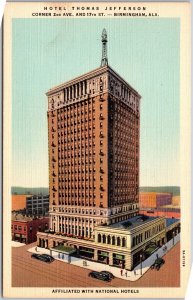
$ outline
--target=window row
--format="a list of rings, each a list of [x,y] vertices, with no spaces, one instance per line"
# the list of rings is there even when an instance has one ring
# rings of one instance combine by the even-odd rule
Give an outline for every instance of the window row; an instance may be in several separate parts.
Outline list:
[[[84,130],[81,135],[79,134],[75,134],[77,135],[71,134],[65,135],[63,132],[59,133],[58,132],[58,137],[61,142],[62,142],[62,141],[66,143],[68,142],[71,143],[69,142],[84,140],[90,138],[95,138],[95,136],[96,136],[94,131],[89,131],[87,134]],[[55,138],[55,136],[56,135],[52,134],[52,138]]]
[[[73,106],[63,107],[65,108],[60,108],[58,112],[63,113],[67,111],[74,111],[76,109],[82,109],[80,108],[84,107],[88,106],[89,107],[95,104],[95,99],[89,99],[91,100],[86,100],[76,103],[73,104]]]
[[[68,161],[67,163],[66,159],[64,163],[60,163],[59,161],[58,165],[59,167],[70,166],[79,166],[77,165],[82,166],[91,164],[92,166],[95,165],[96,160],[95,159],[88,161],[88,160],[83,162],[77,161]]]
[[[59,185],[59,189],[62,190],[60,189],[65,189],[65,190],[69,189],[73,190],[84,189],[88,190],[89,189],[96,189],[96,186],[82,185],[74,185],[76,186],[72,185],[68,185],[62,186]],[[72,195],[73,197],[73,194]]]
[[[79,158],[83,157],[88,158],[92,156],[93,157],[94,157],[96,153],[95,152],[95,151],[93,147],[91,152],[91,150],[83,152],[79,151],[74,152],[68,151],[70,152],[66,151],[64,151],[61,147],[61,150],[59,147],[58,152],[59,152],[58,156],[60,160],[61,157],[61,159],[74,158],[79,157]],[[65,152],[64,156],[63,154],[60,154],[60,152]],[[52,151],[52,154],[55,154],[55,151]],[[52,150],[54,150],[53,148]],[[67,154],[68,152],[68,156]]]
[[[98,243],[108,244],[124,247],[126,247],[126,238],[122,237],[124,238],[113,236],[102,234],[99,233],[97,237]]]
[[[74,110],[74,112],[72,113],[67,113],[62,115],[58,115],[58,122],[61,121],[68,120],[66,119],[78,118],[78,117],[90,115],[90,114],[95,113],[95,108],[90,109],[92,108],[88,109],[90,110],[84,109],[86,110],[77,111],[79,110]]]

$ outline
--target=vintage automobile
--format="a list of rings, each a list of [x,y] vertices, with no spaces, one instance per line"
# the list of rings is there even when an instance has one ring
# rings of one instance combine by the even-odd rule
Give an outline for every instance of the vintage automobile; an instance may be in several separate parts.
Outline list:
[[[106,275],[109,276],[110,279],[114,279],[115,278],[113,274],[111,272],[107,271],[101,271],[101,273]]]
[[[156,269],[158,271],[160,268],[165,262],[165,260],[161,258],[157,258],[154,263],[151,267],[151,269]]]
[[[108,281],[111,281],[110,277],[108,277],[110,276],[101,272],[93,271],[89,273],[89,277],[95,278],[101,280],[110,282]]]
[[[32,253],[31,258],[32,258],[43,261],[44,262],[50,263],[55,260],[54,259],[52,256],[45,254],[35,254],[37,253],[33,254]]]

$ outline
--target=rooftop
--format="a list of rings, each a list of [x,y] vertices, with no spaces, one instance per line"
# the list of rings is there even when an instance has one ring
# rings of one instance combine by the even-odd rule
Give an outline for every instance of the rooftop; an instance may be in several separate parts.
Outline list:
[[[168,227],[173,224],[180,221],[178,220],[180,219],[172,218],[166,218],[166,227]]]
[[[172,195],[172,193],[166,192],[159,192],[151,191],[153,192],[146,191],[142,191],[138,193],[141,195]]]
[[[42,219],[46,217],[39,217],[29,216],[25,214],[19,213],[12,213],[12,216],[11,217],[12,221],[26,221],[24,222],[31,221],[37,219]]]
[[[176,209],[180,208],[180,205],[168,204],[170,205],[163,205],[160,207],[165,208],[171,208],[175,209],[178,208]]]
[[[113,224],[107,226],[111,228],[129,230],[139,226],[143,224],[146,224],[156,219],[159,219],[159,217],[151,217],[143,215],[139,215],[124,221],[123,221]]]

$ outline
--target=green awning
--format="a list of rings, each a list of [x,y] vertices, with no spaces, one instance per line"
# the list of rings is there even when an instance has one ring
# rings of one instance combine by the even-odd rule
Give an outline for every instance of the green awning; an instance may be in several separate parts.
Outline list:
[[[77,250],[71,247],[62,245],[59,245],[55,247],[50,249],[53,250],[54,252],[54,250],[65,253],[71,253],[76,251]]]
[[[81,252],[92,253],[93,255],[94,251],[95,250],[90,249],[80,249]]]
[[[109,256],[109,253],[107,252],[100,251],[102,252],[98,253],[99,255],[107,257]]]
[[[117,259],[121,259],[120,260],[124,259],[124,255],[117,254],[113,254],[113,257]]]

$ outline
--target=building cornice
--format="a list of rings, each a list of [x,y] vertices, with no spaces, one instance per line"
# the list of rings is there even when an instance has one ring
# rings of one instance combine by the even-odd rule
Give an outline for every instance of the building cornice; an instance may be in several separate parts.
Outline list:
[[[109,73],[116,77],[116,79],[121,80],[119,81],[123,81],[121,82],[126,85],[139,99],[141,99],[141,95],[126,81],[113,69],[109,66],[108,65],[108,69]]]
[[[77,83],[84,80],[91,79],[96,76],[104,74],[106,71],[107,73],[107,66],[105,66],[93,70],[84,74],[74,78],[75,79],[70,80],[52,88],[45,94],[48,96],[49,96],[60,91],[65,88]]]
[[[69,81],[63,83],[50,89],[46,94],[47,96],[51,96],[51,95],[61,91],[61,90],[79,82],[85,80],[91,79],[95,77],[106,73],[110,73],[113,76],[118,80],[120,81],[125,85],[140,99],[141,97],[139,93],[127,82],[114,70],[108,65],[104,65],[106,66],[100,67],[98,68],[79,76]]]

